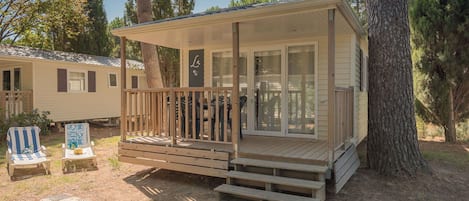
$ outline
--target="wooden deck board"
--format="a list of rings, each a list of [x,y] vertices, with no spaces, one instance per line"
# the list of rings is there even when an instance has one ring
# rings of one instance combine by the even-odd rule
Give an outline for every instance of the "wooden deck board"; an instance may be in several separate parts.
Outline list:
[[[299,196],[283,194],[283,193],[272,192],[254,189],[243,187],[224,184],[214,189],[216,190],[215,191],[232,194],[240,196],[246,196],[251,198],[264,200],[279,201],[288,201],[292,200],[301,201],[319,201],[319,199],[303,197]]]
[[[239,150],[240,154],[257,155],[264,157],[276,157],[294,160],[296,159],[304,161],[327,161],[327,141],[322,141],[310,139],[299,138],[277,137],[256,136],[250,135],[245,135],[243,139],[240,141]],[[233,153],[233,146],[230,144],[216,143],[196,141],[185,141],[177,140],[177,144],[173,147],[189,148],[193,149],[210,150],[222,151],[230,153]],[[171,143],[170,138],[154,136],[156,137],[140,137],[129,139],[126,142],[146,144],[155,144],[165,146],[170,146]]]

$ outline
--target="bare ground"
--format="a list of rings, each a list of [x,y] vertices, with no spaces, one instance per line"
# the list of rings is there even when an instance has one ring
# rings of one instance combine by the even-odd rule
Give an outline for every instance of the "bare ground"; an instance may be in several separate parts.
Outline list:
[[[61,145],[64,141],[63,133],[57,133],[41,138],[42,144],[46,145],[52,154],[51,175],[38,175],[30,177],[21,177],[24,173],[20,172],[18,181],[10,181],[6,168],[4,156],[5,142],[0,145],[0,200],[39,200],[50,197],[67,195],[79,197],[85,200],[120,200],[124,201],[157,200],[204,201],[227,200],[242,200],[217,194],[212,189],[225,182],[221,179],[175,172],[117,162],[117,154],[118,130],[111,128],[93,128],[91,137],[96,143],[99,170],[81,171],[64,175],[61,170]],[[453,145],[439,142],[427,142],[421,141],[421,148],[433,170],[433,175],[422,174],[415,178],[384,178],[362,166],[338,195],[328,194],[328,198],[335,201],[358,200],[384,201],[391,200],[436,200],[469,200],[469,143],[465,143]],[[363,144],[360,149],[360,157],[365,157]]]

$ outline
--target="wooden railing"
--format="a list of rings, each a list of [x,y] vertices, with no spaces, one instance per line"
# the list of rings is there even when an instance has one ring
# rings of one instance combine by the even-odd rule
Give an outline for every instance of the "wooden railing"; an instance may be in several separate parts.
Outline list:
[[[353,137],[353,113],[354,103],[353,88],[342,88],[336,87],[335,92],[335,126],[334,147],[336,152],[341,149],[345,149],[347,145]]]
[[[7,119],[11,117],[13,115],[17,115],[24,112],[31,112],[33,108],[33,95],[32,91],[0,91],[0,113],[1,111],[0,119]]]
[[[222,143],[231,143],[231,120],[230,116],[231,108],[231,87],[224,87],[210,88],[204,87],[194,88],[172,88],[141,90],[125,90],[127,103],[126,108],[127,114],[125,120],[126,135],[131,136],[159,136],[171,138],[174,144],[177,139],[183,140],[202,141]]]

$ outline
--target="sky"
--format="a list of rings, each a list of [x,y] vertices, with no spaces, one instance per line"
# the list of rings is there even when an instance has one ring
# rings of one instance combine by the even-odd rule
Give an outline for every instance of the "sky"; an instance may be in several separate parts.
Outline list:
[[[107,19],[110,23],[114,18],[119,17],[123,17],[124,12],[124,8],[125,2],[128,0],[104,0],[104,5],[107,17]],[[218,6],[221,8],[226,8],[230,2],[230,0],[195,0],[195,7],[193,12],[196,13],[202,12],[206,10],[208,8],[214,6]]]

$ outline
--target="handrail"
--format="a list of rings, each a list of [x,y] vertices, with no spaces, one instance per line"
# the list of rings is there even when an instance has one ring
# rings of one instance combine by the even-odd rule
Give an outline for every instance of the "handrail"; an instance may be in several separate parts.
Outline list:
[[[354,92],[352,87],[348,88],[340,87],[336,87],[335,92],[335,120],[334,147],[334,152],[342,149],[342,150],[346,148],[350,141],[353,137],[353,121],[354,99]]]
[[[25,112],[31,112],[33,109],[33,91],[31,90],[26,90],[24,91],[0,91],[0,106],[2,114],[0,115],[0,119],[7,119],[11,117],[12,115],[16,115]]]
[[[228,128],[231,124],[231,87],[191,87],[187,88],[142,89],[131,89],[123,90],[127,97],[126,102],[126,128],[125,135],[132,136],[162,136],[171,139],[171,143],[174,144],[181,140],[214,142],[217,143],[231,143],[231,126],[229,130]]]

